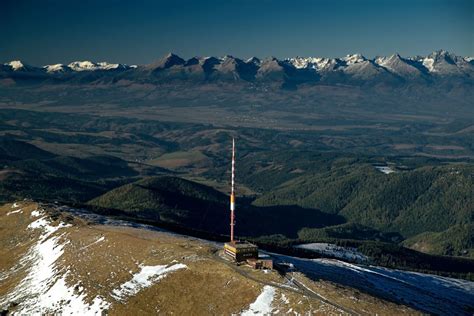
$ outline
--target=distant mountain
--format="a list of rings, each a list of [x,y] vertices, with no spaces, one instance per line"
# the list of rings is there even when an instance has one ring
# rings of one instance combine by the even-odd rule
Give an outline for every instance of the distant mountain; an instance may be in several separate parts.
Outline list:
[[[151,64],[146,66],[148,68],[155,71],[157,70],[166,69],[170,68],[174,66],[180,66],[185,64],[185,60],[174,54],[170,53],[169,54],[157,61]]]
[[[443,50],[439,50],[432,53],[426,57],[419,57],[418,61],[431,73],[439,75],[472,75],[472,71],[473,69],[471,64],[463,58]]]
[[[310,57],[296,57],[281,60],[273,57],[261,60],[255,57],[245,60],[228,55],[221,58],[213,57],[194,57],[186,60],[172,53],[148,65],[134,66],[114,63],[85,61],[75,61],[67,65],[55,64],[38,67],[31,66],[21,61],[13,61],[3,64],[0,70],[0,77],[5,78],[47,80],[52,77],[58,82],[71,80],[76,83],[100,82],[113,83],[121,79],[150,83],[167,82],[171,80],[180,80],[197,82],[208,81],[216,81],[276,83],[285,85],[310,84],[318,83],[325,84],[387,84],[431,82],[445,78],[456,79],[472,84],[474,76],[474,62],[472,57],[461,57],[440,49],[426,56],[403,57],[398,54],[370,59],[358,54],[353,54],[340,58]],[[82,74],[99,72],[101,73],[91,76]]]
[[[375,59],[375,63],[391,72],[406,78],[410,78],[417,77],[421,76],[427,73],[429,70],[423,67],[423,65],[415,61],[401,57],[399,54],[394,54],[389,57],[379,57]]]
[[[26,64],[19,60],[15,60],[4,64],[5,67],[6,65],[6,69],[15,72],[26,72],[35,71],[39,70],[39,68]]]

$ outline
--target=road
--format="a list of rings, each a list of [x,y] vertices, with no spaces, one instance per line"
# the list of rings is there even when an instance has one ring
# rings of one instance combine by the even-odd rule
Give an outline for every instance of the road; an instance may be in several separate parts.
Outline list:
[[[220,256],[220,251],[216,251],[214,254],[215,259],[225,264],[231,268],[236,272],[242,276],[263,285],[267,285],[271,286],[287,291],[313,298],[331,306],[339,310],[344,312],[349,315],[361,315],[351,309],[345,307],[336,303],[330,301],[313,291],[309,289],[293,278],[289,278],[286,274],[284,276],[290,283],[296,287],[296,288],[284,286],[280,284],[272,282],[267,282],[263,280],[256,278],[240,267],[233,262],[229,261],[225,259]]]

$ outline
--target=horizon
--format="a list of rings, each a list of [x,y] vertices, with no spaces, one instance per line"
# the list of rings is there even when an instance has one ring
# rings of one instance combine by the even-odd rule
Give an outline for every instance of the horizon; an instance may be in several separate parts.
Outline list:
[[[246,59],[256,55],[263,58],[273,56],[281,59],[299,56],[338,57],[359,53],[369,58],[397,53],[403,56],[425,56],[436,50],[443,49],[464,57],[474,55],[473,38],[473,2],[468,0],[435,0],[401,1],[396,4],[371,0],[355,2],[344,0],[333,1],[321,0],[317,1],[299,0],[289,4],[283,0],[239,1],[230,1],[223,4],[216,1],[181,1],[177,3],[142,0],[139,5],[117,0],[108,0],[99,2],[74,0],[66,2],[50,0],[39,3],[31,0],[17,1],[6,0],[0,14],[0,36],[7,44],[0,52],[0,61],[22,60],[29,64],[41,65],[82,60],[107,61],[112,63],[143,64],[151,63],[170,51],[186,59],[196,56],[223,56],[227,54]],[[22,12],[22,19],[18,18],[17,12]]]

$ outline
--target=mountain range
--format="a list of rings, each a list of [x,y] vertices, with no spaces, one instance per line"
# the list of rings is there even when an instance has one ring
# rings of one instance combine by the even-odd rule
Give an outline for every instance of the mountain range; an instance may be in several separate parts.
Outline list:
[[[31,80],[67,82],[79,78],[81,83],[88,82],[118,82],[122,80],[152,83],[166,82],[170,80],[179,80],[203,82],[210,81],[277,82],[282,82],[295,85],[309,83],[336,84],[397,83],[430,83],[447,78],[451,80],[458,79],[472,84],[474,76],[474,57],[462,57],[440,49],[426,56],[404,57],[396,54],[386,57],[377,57],[369,59],[359,54],[348,55],[342,58],[306,57],[298,57],[283,59],[272,58],[261,59],[254,57],[246,60],[227,55],[223,57],[194,57],[187,60],[171,53],[150,64],[142,65],[129,65],[117,63],[82,61],[71,62],[67,65],[55,64],[38,67],[19,61],[13,61],[0,65],[0,79]]]

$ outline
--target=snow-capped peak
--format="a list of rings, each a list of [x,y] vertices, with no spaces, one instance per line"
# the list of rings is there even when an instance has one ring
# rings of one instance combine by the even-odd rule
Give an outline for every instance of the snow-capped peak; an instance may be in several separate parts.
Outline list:
[[[318,71],[325,71],[329,69],[334,69],[337,65],[337,60],[335,59],[320,57],[295,57],[293,58],[286,59],[286,61],[298,69],[314,69]]]
[[[366,61],[366,58],[360,54],[348,54],[350,55],[346,55],[343,59],[347,64],[347,65],[351,65],[356,63],[360,63],[361,62]]]
[[[50,73],[59,72],[64,72],[69,70],[71,69],[67,66],[63,64],[56,64],[52,65],[47,65],[43,66],[43,68],[46,72]]]
[[[402,60],[401,56],[398,54],[394,54],[388,57],[384,56],[375,58],[375,63],[379,65],[387,68],[391,68],[391,64]]]
[[[117,69],[128,68],[128,66],[127,65],[115,63],[100,62],[98,63],[99,69],[106,70],[113,70]]]
[[[75,71],[85,71],[104,70],[108,70],[125,69],[130,68],[130,67],[124,64],[113,63],[103,62],[99,62],[97,63],[89,61],[76,61],[69,64],[68,67]]]
[[[80,71],[95,70],[99,67],[98,66],[96,63],[89,61],[76,61],[69,64],[68,67],[75,71]]]
[[[15,71],[26,68],[25,67],[25,65],[19,60],[16,60],[12,61],[8,62],[10,63],[5,63],[5,65],[9,66]]]
[[[297,57],[285,59],[287,60],[286,61],[298,69],[311,68],[316,68],[315,66],[316,62],[315,59],[317,58],[309,57],[303,57],[295,56]]]
[[[469,63],[473,64],[474,62],[474,57],[468,56],[463,58],[465,59],[464,60],[468,63]]]
[[[255,57],[252,57],[248,59],[247,58],[246,63],[252,63],[256,65],[260,65],[261,61],[259,58]]]

